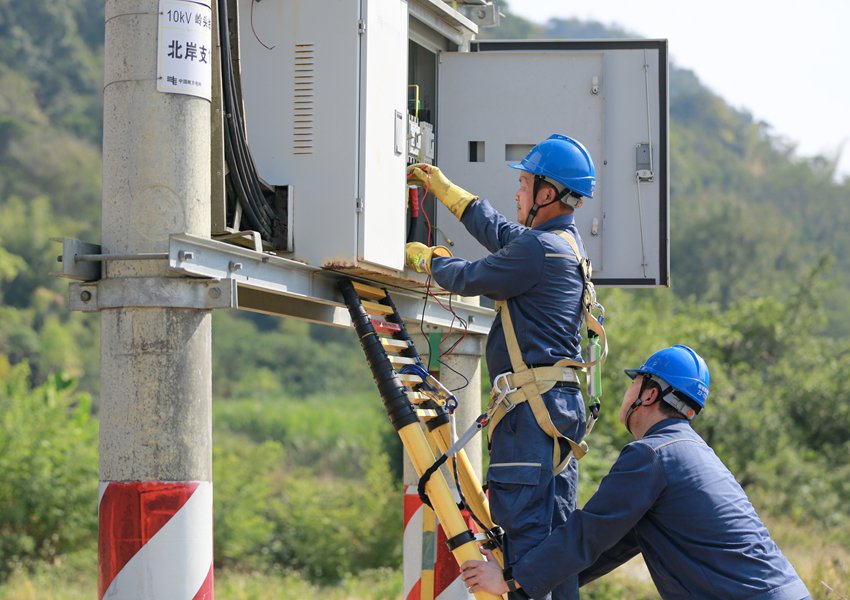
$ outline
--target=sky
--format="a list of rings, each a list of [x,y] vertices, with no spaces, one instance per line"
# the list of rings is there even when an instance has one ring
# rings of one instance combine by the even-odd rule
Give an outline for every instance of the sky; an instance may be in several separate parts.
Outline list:
[[[591,20],[617,26],[641,37],[667,40],[672,65],[693,70],[702,83],[734,107],[749,112],[755,119],[770,124],[772,134],[794,143],[800,156],[824,155],[833,158],[841,152],[839,176],[850,176],[850,0],[715,0],[698,3],[678,0],[499,0],[513,13],[531,21],[543,23],[552,18]]]

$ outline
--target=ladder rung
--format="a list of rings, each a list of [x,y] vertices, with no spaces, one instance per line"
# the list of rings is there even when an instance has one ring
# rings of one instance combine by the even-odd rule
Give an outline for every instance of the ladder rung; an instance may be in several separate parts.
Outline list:
[[[393,365],[407,365],[416,363],[416,359],[395,355],[389,355],[388,358]]]
[[[393,314],[393,309],[388,306],[374,302],[363,300],[362,305],[366,312],[373,315],[386,315]]]
[[[409,384],[421,384],[423,381],[423,379],[417,375],[411,374],[397,374],[401,382],[406,385]]]
[[[360,297],[375,300],[379,300],[386,297],[386,292],[382,289],[358,282],[351,282],[355,290]]]
[[[393,323],[374,317],[369,320],[377,333],[392,335],[401,332],[401,326],[395,323]]]
[[[420,392],[408,391],[406,395],[410,402],[416,404],[429,400],[428,396]]]
[[[390,338],[381,338],[381,343],[385,351],[389,353],[399,353],[411,348],[407,341],[403,340],[397,340]]]

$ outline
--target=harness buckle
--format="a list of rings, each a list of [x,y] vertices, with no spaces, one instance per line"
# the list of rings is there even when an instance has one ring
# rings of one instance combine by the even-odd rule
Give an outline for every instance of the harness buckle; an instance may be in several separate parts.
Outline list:
[[[493,383],[493,390],[496,394],[496,398],[494,404],[494,408],[504,402],[506,412],[510,412],[516,405],[508,399],[509,395],[517,391],[517,387],[511,387],[507,377],[514,373],[507,371],[496,376]]]

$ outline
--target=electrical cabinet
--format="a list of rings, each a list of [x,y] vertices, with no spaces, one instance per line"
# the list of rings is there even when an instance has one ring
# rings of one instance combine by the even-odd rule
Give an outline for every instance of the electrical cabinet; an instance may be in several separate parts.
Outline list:
[[[441,54],[439,69],[437,160],[442,169],[457,184],[485,199],[509,219],[516,219],[515,199],[519,172],[507,166],[519,162],[533,146],[553,133],[563,133],[582,141],[594,160],[597,178],[596,194],[575,212],[577,226],[591,260],[596,285],[623,286],[669,285],[667,51],[665,40],[608,40],[565,42],[479,42],[472,45],[471,52]],[[486,252],[441,204],[436,211],[443,245],[451,239],[455,255],[470,259],[482,258]]]
[[[589,150],[597,167],[597,194],[575,213],[579,230],[594,264],[594,280],[601,285],[634,286],[669,285],[668,221],[667,42],[652,40],[573,42],[474,42],[477,26],[440,0],[239,0],[239,40],[243,99],[248,142],[259,177],[273,186],[289,186],[288,210],[292,228],[291,257],[312,265],[381,276],[400,283],[422,281],[423,276],[404,270],[404,245],[408,240],[452,245],[453,254],[473,260],[485,252],[444,208],[430,197],[418,203],[418,217],[413,214],[404,169],[411,162],[435,162],[455,183],[488,200],[510,219],[514,218],[518,171],[507,168],[553,132],[578,138]]]
[[[292,186],[289,201],[293,257],[317,266],[349,268],[362,263],[398,272],[404,267],[405,174],[407,143],[407,75],[408,9],[406,0],[247,0],[239,3],[239,31],[242,85],[248,143],[259,177],[271,186]]]

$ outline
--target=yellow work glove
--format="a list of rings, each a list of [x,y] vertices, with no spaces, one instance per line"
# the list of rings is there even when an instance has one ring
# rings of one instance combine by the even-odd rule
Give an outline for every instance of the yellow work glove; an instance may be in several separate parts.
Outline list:
[[[435,246],[429,247],[424,244],[417,242],[406,243],[405,252],[405,262],[406,266],[421,273],[424,272],[431,274],[431,261],[434,256],[451,257],[452,253],[444,246]]]
[[[407,180],[409,184],[425,188],[446,206],[459,220],[469,204],[479,198],[454,184],[435,166],[420,163],[407,166]]]

